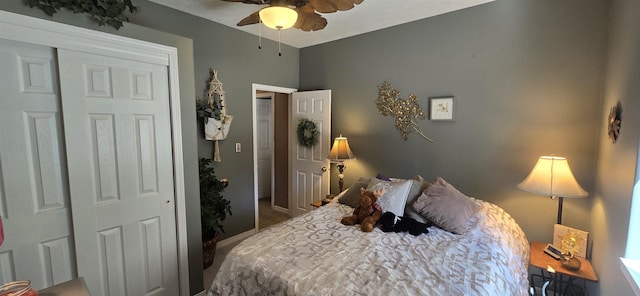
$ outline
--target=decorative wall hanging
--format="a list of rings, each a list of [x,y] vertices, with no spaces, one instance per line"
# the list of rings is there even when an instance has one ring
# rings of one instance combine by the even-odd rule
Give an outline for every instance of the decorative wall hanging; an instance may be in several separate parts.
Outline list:
[[[434,97],[429,99],[430,103],[430,110],[429,119],[433,121],[454,121],[454,97]]]
[[[395,124],[396,129],[400,131],[402,139],[406,141],[410,132],[415,132],[427,140],[433,142],[433,139],[426,136],[416,122],[416,119],[420,119],[424,120],[425,116],[423,110],[420,106],[415,95],[414,94],[410,94],[408,99],[399,98],[400,91],[396,90],[389,82],[385,81],[378,86],[378,97],[375,102],[381,115],[386,116],[391,115],[396,117]]]
[[[61,8],[65,8],[75,13],[87,13],[101,26],[108,25],[118,30],[123,24],[123,22],[128,22],[128,18],[124,13],[127,9],[131,13],[137,12],[140,8],[133,5],[132,0],[115,0],[107,1],[85,0],[68,0],[64,1],[56,0],[26,0],[30,8],[37,7],[50,17]]]
[[[608,119],[608,135],[612,142],[615,144],[619,136],[621,125],[621,116],[622,110],[621,103],[619,101],[615,106],[610,107],[610,113]]]
[[[296,130],[297,137],[299,144],[305,147],[309,148],[315,145],[318,141],[319,132],[316,124],[312,121],[308,119],[304,118],[299,120]]]
[[[221,162],[221,159],[219,151],[219,145],[218,141],[226,139],[227,135],[228,135],[233,116],[227,114],[226,106],[225,93],[222,87],[222,83],[218,79],[216,70],[210,69],[210,75],[209,86],[207,96],[208,98],[206,103],[209,107],[200,105],[198,108],[199,115],[205,118],[205,124],[204,128],[205,132],[205,139],[214,141],[213,144],[214,155],[213,160],[217,162]]]

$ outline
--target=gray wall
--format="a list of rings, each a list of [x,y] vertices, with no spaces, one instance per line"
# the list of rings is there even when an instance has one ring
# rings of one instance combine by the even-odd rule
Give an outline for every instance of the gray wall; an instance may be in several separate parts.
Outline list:
[[[617,154],[615,164],[624,164],[624,171],[613,173],[618,167],[607,166],[602,176],[607,182],[622,173],[626,177],[611,183],[613,187],[624,185],[623,189],[608,188],[616,194],[604,200],[596,186],[596,173],[598,149],[606,116],[602,105],[603,77],[606,67],[609,1],[595,0],[498,0],[480,6],[404,25],[304,49],[300,53],[300,89],[332,88],[333,137],[342,134],[348,138],[358,160],[346,162],[346,186],[361,176],[373,176],[378,172],[391,176],[410,178],[417,174],[429,179],[442,176],[466,194],[498,204],[509,212],[522,227],[530,241],[551,242],[558,202],[519,190],[516,185],[526,177],[540,155],[556,154],[568,157],[575,176],[591,196],[584,199],[565,199],[563,224],[592,232],[591,251],[604,295],[628,295],[620,276],[617,259],[626,239],[628,214],[616,215],[628,209],[638,135],[634,135],[624,159]],[[409,93],[416,93],[422,106],[427,111],[429,97],[451,95],[456,97],[455,122],[420,121],[420,127],[436,142],[430,143],[413,133],[407,142],[401,140],[392,118],[380,115],[374,103],[378,85],[385,80],[393,84],[405,99]],[[637,47],[627,48],[626,35],[637,34],[638,22],[617,25],[624,30],[618,41],[627,58],[614,59],[613,69],[637,63]],[[614,83],[629,88],[634,80],[624,72]],[[618,13],[625,11],[626,23],[633,14],[627,10],[633,1],[628,0]],[[591,295],[599,295],[599,285],[590,285]],[[625,121],[624,129],[637,124]],[[631,111],[625,111],[625,118],[630,118]],[[624,71],[638,71],[627,66]]]
[[[593,264],[601,280],[599,286],[592,287],[591,295],[631,295],[620,273],[617,258],[624,254],[639,134],[638,64],[640,4],[633,0],[498,0],[491,3],[433,18],[300,50],[284,46],[283,57],[277,57],[276,44],[267,40],[261,51],[256,50],[257,37],[144,1],[137,1],[143,10],[132,18],[133,23],[193,39],[193,49],[181,38],[133,26],[126,26],[118,32],[96,26],[81,15],[60,12],[53,20],[176,46],[180,51],[180,62],[185,154],[187,176],[191,289],[194,293],[202,288],[196,160],[195,155],[211,156],[210,143],[202,140],[201,129],[195,128],[192,97],[203,95],[209,67],[218,68],[229,102],[229,113],[235,116],[230,135],[221,145],[223,162],[216,165],[218,175],[232,180],[226,196],[231,199],[234,214],[225,223],[228,237],[253,228],[253,184],[250,111],[251,83],[297,88],[300,76],[300,89],[333,89],[333,136],[346,135],[358,159],[346,163],[346,186],[357,178],[381,172],[391,176],[408,177],[418,174],[430,179],[440,175],[467,194],[496,203],[513,215],[531,240],[550,241],[557,203],[519,190],[514,186],[526,176],[540,154],[566,155],[578,180],[590,194],[589,198],[565,201],[564,224],[591,231]],[[392,118],[381,116],[374,104],[378,83],[388,80],[406,96],[415,92],[426,111],[430,96],[452,95],[456,97],[456,120],[452,122],[420,121],[420,127],[437,142],[430,143],[414,134],[404,143],[394,128]],[[609,107],[620,100],[624,108],[622,133],[618,144],[609,143],[604,126]],[[18,0],[0,1],[0,9],[51,19],[37,10],[26,7]],[[243,153],[233,153],[234,142],[243,143]]]
[[[142,8],[141,13],[131,16],[131,21],[137,24],[193,39],[193,54],[195,73],[195,94],[199,99],[205,96],[210,67],[218,70],[218,77],[223,84],[227,102],[227,113],[234,116],[227,139],[219,142],[222,162],[215,164],[216,174],[219,178],[228,178],[231,182],[223,195],[230,200],[233,214],[224,223],[226,233],[222,239],[250,230],[254,228],[254,204],[251,101],[252,95],[252,83],[294,88],[298,85],[298,71],[299,49],[283,45],[281,58],[277,52],[277,43],[264,39],[261,51],[257,49],[258,37],[156,4],[146,1],[138,1]],[[202,128],[202,121],[198,119],[198,135],[197,144],[199,157],[212,158],[212,142],[204,140]],[[235,153],[235,143],[242,143],[242,153]]]
[[[621,272],[619,258],[625,254],[633,186],[638,183],[639,176],[635,176],[638,159],[638,147],[640,132],[640,20],[640,2],[635,0],[614,0],[611,7],[609,45],[602,109],[598,117],[599,130],[598,155],[596,179],[596,189],[593,195],[593,209],[591,215],[591,234],[593,238],[593,255],[592,262],[600,278],[600,295],[634,295]],[[614,144],[608,139],[606,125],[610,107],[615,105],[620,102],[623,110],[621,132],[618,141]],[[636,202],[640,202],[639,197],[635,197]]]
[[[558,202],[518,190],[516,185],[526,177],[540,155],[554,154],[567,156],[576,177],[587,191],[594,192],[593,175],[595,164],[596,132],[601,121],[601,78],[604,67],[607,7],[606,1],[499,0],[492,3],[322,45],[301,49],[300,89],[328,88],[333,90],[332,108],[334,137],[341,133],[348,138],[358,160],[346,162],[346,184],[350,184],[360,176],[370,176],[380,172],[386,175],[409,178],[419,174],[428,179],[442,176],[468,195],[494,202],[510,212],[525,231],[530,240],[551,241]],[[455,95],[455,122],[420,121],[420,127],[435,140],[433,144],[412,133],[406,143],[395,128],[393,118],[380,115],[374,101],[377,96],[377,85],[386,80],[394,85],[405,99],[410,92],[416,94],[422,107],[427,111],[429,96]],[[564,224],[586,230],[590,228],[589,215],[592,198],[565,200]]]
[[[17,13],[168,45],[179,48],[179,59],[185,176],[189,255],[189,274],[191,294],[195,294],[203,289],[202,257],[197,161],[198,157],[212,157],[211,142],[205,141],[195,115],[195,98],[203,96],[210,66],[217,69],[228,99],[228,111],[234,118],[229,137],[220,146],[223,162],[215,164],[217,176],[229,178],[231,182],[224,196],[231,200],[233,215],[224,222],[226,233],[223,238],[254,229],[254,214],[251,110],[251,84],[255,83],[296,88],[298,83],[298,68],[299,50],[288,46],[283,46],[283,57],[277,56],[277,43],[263,39],[263,50],[257,50],[257,37],[238,30],[233,29],[144,0],[134,1],[141,8],[140,12],[130,17],[132,24],[127,24],[118,31],[109,27],[99,27],[85,16],[63,10],[52,17],[48,17],[38,9],[31,9],[20,0],[0,0],[0,9]],[[242,153],[234,153],[234,142],[243,143]]]

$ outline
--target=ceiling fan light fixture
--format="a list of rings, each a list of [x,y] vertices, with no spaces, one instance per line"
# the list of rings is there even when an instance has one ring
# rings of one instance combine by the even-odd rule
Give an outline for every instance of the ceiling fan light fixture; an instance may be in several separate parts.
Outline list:
[[[264,8],[259,11],[259,15],[262,22],[268,27],[274,29],[287,29],[292,27],[295,23],[297,19],[298,15],[296,11],[288,7],[276,6],[272,6],[270,7]]]

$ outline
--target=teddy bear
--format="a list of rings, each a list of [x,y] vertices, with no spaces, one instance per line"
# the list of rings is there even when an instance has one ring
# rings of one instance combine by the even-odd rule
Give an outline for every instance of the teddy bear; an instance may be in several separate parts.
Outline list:
[[[409,217],[397,217],[394,213],[390,212],[384,212],[378,222],[379,226],[383,232],[408,232],[413,235],[417,236],[423,233],[428,234],[428,227],[434,225],[430,222],[426,224],[417,221]]]
[[[340,222],[345,225],[350,225],[361,224],[361,230],[365,232],[371,232],[379,218],[382,216],[382,210],[377,200],[385,193],[381,190],[377,191],[368,191],[361,187],[361,195],[358,207],[355,208],[351,216],[343,217]]]

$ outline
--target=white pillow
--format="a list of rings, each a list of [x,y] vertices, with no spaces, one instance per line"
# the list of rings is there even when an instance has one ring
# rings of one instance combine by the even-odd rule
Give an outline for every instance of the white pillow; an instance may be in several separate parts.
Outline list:
[[[383,196],[379,198],[378,202],[381,207],[383,212],[391,212],[398,216],[403,216],[407,198],[412,184],[411,180],[393,181],[388,181],[372,178],[367,189],[371,191],[384,190]]]

